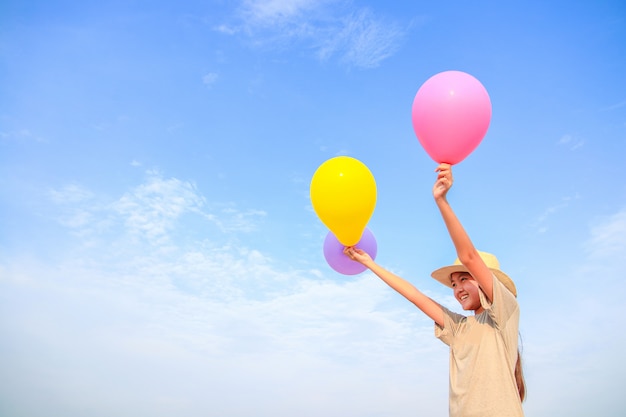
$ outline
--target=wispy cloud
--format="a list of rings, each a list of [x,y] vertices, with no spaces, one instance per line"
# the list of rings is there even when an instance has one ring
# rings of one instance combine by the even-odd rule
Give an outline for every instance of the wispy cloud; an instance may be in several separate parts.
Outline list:
[[[225,232],[239,231],[250,232],[256,230],[258,221],[266,216],[266,211],[254,209],[242,210],[228,207],[223,209],[219,212],[224,215],[218,218],[212,217],[221,230]]]
[[[361,68],[372,68],[378,66],[381,62],[395,53],[399,47],[399,41],[404,35],[404,31],[397,24],[390,22],[385,22],[378,18],[368,9],[363,9],[343,19],[343,24],[337,31],[323,41],[318,50],[318,56],[323,59],[328,59],[335,55],[339,55],[342,61]]]
[[[23,142],[35,142],[44,143],[48,142],[45,138],[31,131],[31,129],[24,128],[22,129],[6,131],[0,131],[0,140],[4,141]]]
[[[586,244],[586,248],[591,259],[598,260],[619,259],[623,260],[626,255],[626,209],[623,209],[596,225],[591,230],[591,236],[589,240]]]
[[[561,201],[545,209],[536,219],[533,223],[533,225],[539,233],[545,233],[549,229],[548,222],[554,215],[566,209],[570,205],[572,201],[579,199],[580,197],[578,194],[573,196],[566,196],[561,199]]]
[[[291,291],[256,301],[239,295],[236,290],[244,288],[245,269],[234,275],[229,283],[213,280],[208,269],[205,279],[212,283],[218,298],[183,292],[161,284],[149,270],[110,272],[65,265],[63,275],[50,271],[45,274],[56,285],[39,292],[38,304],[4,306],[4,311],[12,314],[13,325],[0,321],[4,335],[10,339],[11,352],[20,352],[18,359],[11,353],[2,358],[5,375],[17,381],[0,394],[5,405],[30,388],[43,398],[33,407],[45,409],[50,398],[71,404],[82,403],[83,409],[123,409],[130,415],[168,415],[164,410],[194,416],[206,415],[219,409],[230,415],[259,413],[280,416],[294,415],[306,410],[317,415],[333,415],[339,409],[355,415],[399,413],[417,401],[428,404],[428,386],[420,386],[420,380],[437,381],[441,410],[445,409],[446,374],[439,369],[434,373],[426,363],[445,369],[447,357],[445,350],[432,336],[432,324],[417,319],[412,309],[380,310],[379,305],[388,295],[374,278],[365,276],[345,284],[309,279],[292,271],[289,282],[299,283]],[[10,286],[0,281],[5,295],[24,290],[17,283]],[[75,395],[78,381],[88,388],[78,401]],[[271,280],[273,274],[283,274],[267,268],[260,278]],[[41,277],[41,271],[20,267],[22,272]],[[55,374],[54,384],[49,384],[42,374]],[[393,402],[389,402],[387,390],[393,390]],[[254,399],[254,410],[245,408]],[[173,262],[166,274],[180,262]]]
[[[399,48],[407,29],[396,21],[376,15],[368,8],[356,7],[351,3],[338,0],[315,1],[311,0],[251,0],[243,2],[239,10],[239,23],[235,25],[221,25],[215,29],[226,34],[243,34],[256,45],[284,47],[291,45],[305,45],[306,49],[311,49],[320,60],[337,59],[348,66],[365,69],[379,66],[381,62],[393,55]]]
[[[98,213],[102,213],[102,209],[97,201],[96,195],[86,187],[78,183],[71,183],[56,189],[52,188],[48,190],[48,196],[55,205],[49,212],[57,214],[57,220],[61,225],[70,229],[73,234],[84,236],[91,235],[93,231],[100,228],[102,224],[98,218]]]
[[[145,235],[149,240],[166,238],[167,232],[174,226],[174,221],[187,212],[198,212],[204,204],[204,199],[198,194],[194,185],[188,182],[184,182],[175,178],[163,179],[157,172],[149,172],[149,177],[147,182],[128,192],[112,205],[113,210],[123,218],[127,227],[131,233]]]
[[[580,404],[592,404],[605,415],[621,415],[618,384],[625,370],[623,365],[616,365],[612,359],[626,348],[626,337],[620,332],[615,333],[613,329],[620,327],[620,318],[623,312],[623,296],[618,289],[622,284],[623,259],[626,252],[626,209],[622,209],[611,215],[598,220],[596,224],[590,227],[588,237],[582,242],[572,246],[564,257],[568,262],[555,266],[549,253],[533,267],[532,281],[523,285],[536,288],[533,298],[523,300],[521,325],[524,338],[524,353],[527,382],[531,397],[526,406],[526,413],[551,412],[550,407],[557,413],[562,411],[562,404],[567,404],[568,398],[577,398]],[[577,320],[565,320],[558,326],[545,318],[562,315],[565,310],[573,313]],[[554,402],[539,394],[550,390],[558,383],[563,389],[554,392]],[[554,248],[555,253],[562,257],[564,248]],[[575,413],[573,407],[569,414]]]
[[[193,183],[175,178],[165,178],[158,171],[147,171],[145,182],[131,189],[118,198],[106,201],[103,197],[96,198],[95,194],[84,186],[74,183],[55,189],[49,190],[48,194],[51,200],[56,206],[54,212],[58,214],[57,220],[63,225],[72,229],[74,234],[85,236],[89,235],[95,238],[99,234],[111,233],[115,229],[122,228],[127,237],[145,239],[155,245],[166,244],[171,238],[171,234],[180,226],[184,216],[193,214],[195,222],[204,222],[215,226],[223,233],[241,232],[246,233],[256,230],[258,222],[267,214],[261,209],[240,209],[233,203],[224,203],[214,202],[209,205]]]
[[[43,260],[0,259],[0,289],[5,299],[0,327],[9,348],[0,361],[8,380],[18,381],[0,390],[2,404],[22,403],[25,393],[37,392],[36,413],[42,415],[52,405],[48,398],[86,410],[124,410],[130,415],[173,415],[203,416],[221,409],[224,414],[293,416],[305,410],[316,415],[334,415],[339,409],[354,415],[400,413],[416,402],[426,403],[433,398],[423,380],[438,381],[441,406],[434,407],[445,411],[446,350],[432,335],[432,323],[369,273],[347,280],[331,279],[319,271],[304,271],[280,264],[259,250],[221,236],[172,235],[184,216],[191,215],[207,222],[211,205],[193,183],[148,172],[146,180],[107,204],[102,194],[75,183],[49,192],[50,199],[61,208],[86,210],[94,223],[112,219],[125,227],[112,228],[86,252],[79,243],[50,263]],[[225,209],[215,210],[214,216],[225,218],[257,217],[263,214],[251,209],[240,212],[228,204]],[[126,238],[134,233],[146,238],[130,241]],[[70,227],[81,229],[88,225],[76,223]],[[389,404],[387,391],[393,391],[393,401]],[[169,244],[153,244],[169,238]],[[84,392],[77,401],[76,390]],[[254,410],[246,408],[253,399]],[[53,381],[41,375],[54,375]],[[422,378],[413,377],[418,370]]]
[[[338,281],[320,271],[302,271],[279,263],[258,249],[217,236],[171,235],[185,214],[205,220],[209,212],[227,217],[238,211],[231,204],[215,210],[194,184],[150,171],[144,181],[107,204],[101,193],[73,183],[48,193],[57,206],[89,209],[94,223],[114,216],[117,223],[137,212],[140,220],[107,236],[88,252],[73,248],[50,263],[42,259],[0,259],[0,289],[4,297],[0,326],[7,348],[0,362],[10,384],[1,385],[0,403],[23,405],[25,397],[37,392],[33,415],[65,403],[83,410],[124,410],[130,415],[173,415],[204,416],[220,410],[226,414],[291,416],[305,411],[317,415],[379,415],[400,414],[419,405],[424,415],[444,415],[447,403],[447,348],[433,337],[431,321],[369,273]],[[546,391],[558,383],[581,399],[597,401],[602,410],[615,406],[616,400],[600,401],[598,396],[617,395],[623,368],[610,361],[626,347],[625,337],[611,333],[621,310],[620,293],[612,290],[619,282],[626,242],[626,210],[621,210],[591,226],[584,255],[563,266],[563,276],[545,276],[540,267],[534,278],[543,289],[550,280],[563,289],[544,300],[524,300],[523,320],[527,377],[531,394]],[[148,235],[154,229],[176,241],[169,245],[155,245],[147,239],[125,242],[131,230]],[[555,327],[544,318],[580,308],[586,312],[577,319]],[[429,296],[458,309],[458,305],[445,289]],[[527,412],[545,406],[537,393],[527,405]]]
[[[571,151],[581,148],[584,144],[584,140],[580,138],[576,137],[573,136],[569,134],[565,134],[559,139],[558,143],[559,145],[568,147]]]
[[[279,25],[291,25],[306,18],[306,14],[319,9],[323,6],[328,4],[337,3],[337,1],[325,0],[245,0],[240,7],[240,12],[245,21],[250,25],[265,27]]]
[[[611,111],[619,109],[626,106],[626,100],[619,102],[612,105],[610,105],[599,110],[602,111]]]
[[[219,77],[219,73],[211,72],[206,74],[202,77],[202,80],[203,84],[209,88],[211,88],[217,81]]]
[[[59,189],[50,189],[48,192],[50,197],[54,203],[61,204],[67,204],[80,203],[92,199],[95,195],[89,190],[80,184],[72,183],[64,186]]]

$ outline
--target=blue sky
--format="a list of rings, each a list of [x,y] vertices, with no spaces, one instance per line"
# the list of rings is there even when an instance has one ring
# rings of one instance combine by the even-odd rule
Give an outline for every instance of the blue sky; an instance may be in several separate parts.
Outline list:
[[[432,322],[369,273],[344,277],[327,266],[321,250],[327,231],[312,209],[308,185],[319,164],[337,155],[351,155],[367,165],[376,179],[379,199],[368,226],[377,238],[379,263],[405,277],[435,299],[458,311],[450,292],[429,277],[431,271],[456,258],[430,195],[436,166],[420,146],[412,130],[410,111],[415,92],[431,76],[444,70],[464,70],[479,79],[490,94],[493,110],[490,129],[479,147],[454,169],[456,182],[449,198],[478,248],[498,254],[503,269],[516,280],[522,312],[520,327],[528,388],[527,415],[622,416],[626,339],[621,318],[623,262],[626,252],[626,19],[623,1],[431,2],[362,2],[338,0],[160,1],[3,1],[0,8],[0,413],[4,416],[355,416],[447,416],[448,349],[434,338]]]

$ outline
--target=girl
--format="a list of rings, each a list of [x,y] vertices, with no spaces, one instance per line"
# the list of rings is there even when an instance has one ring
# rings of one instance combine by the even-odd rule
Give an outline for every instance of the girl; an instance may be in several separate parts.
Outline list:
[[[433,188],[433,195],[456,250],[458,258],[453,265],[440,268],[432,273],[433,278],[453,289],[454,295],[465,311],[474,310],[474,315],[469,317],[454,313],[425,295],[407,281],[377,265],[367,253],[355,247],[346,247],[344,253],[352,259],[361,263],[420,309],[435,322],[435,335],[450,347],[449,413],[451,417],[492,417],[523,416],[522,402],[525,395],[525,389],[518,346],[519,306],[516,299],[516,289],[512,280],[500,270],[496,256],[477,251],[447,200],[447,193],[454,182],[450,165],[441,163],[436,170],[438,176]]]

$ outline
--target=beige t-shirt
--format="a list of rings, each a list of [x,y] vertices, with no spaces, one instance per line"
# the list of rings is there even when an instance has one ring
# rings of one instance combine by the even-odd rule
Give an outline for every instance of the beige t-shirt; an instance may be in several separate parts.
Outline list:
[[[477,315],[467,317],[450,311],[444,307],[444,327],[435,324],[435,335],[450,347],[450,363],[449,412],[451,417],[517,417],[524,416],[514,374],[518,351],[519,304],[513,295],[494,275],[493,298],[491,305],[482,291],[479,291],[483,312]]]

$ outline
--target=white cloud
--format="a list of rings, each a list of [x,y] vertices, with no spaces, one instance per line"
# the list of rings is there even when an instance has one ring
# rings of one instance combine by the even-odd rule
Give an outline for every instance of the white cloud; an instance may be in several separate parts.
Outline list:
[[[50,213],[56,213],[58,222],[63,226],[72,229],[72,234],[85,236],[90,234],[96,229],[104,225],[97,217],[101,210],[98,206],[97,199],[93,192],[82,185],[77,183],[70,183],[58,189],[48,189],[48,195],[52,202],[56,204],[55,210],[51,208]]]
[[[260,415],[290,416],[297,415],[399,415],[416,407],[427,415],[446,415],[447,355],[445,347],[433,338],[432,323],[372,275],[365,274],[347,279],[331,279],[319,271],[301,271],[275,261],[257,249],[231,240],[229,233],[207,237],[173,233],[186,213],[205,220],[209,204],[192,183],[150,172],[144,183],[128,190],[118,199],[105,205],[99,193],[74,184],[51,192],[55,203],[70,210],[88,210],[94,223],[114,220],[127,226],[93,231],[101,236],[86,250],[80,240],[49,263],[46,256],[36,259],[17,256],[0,262],[0,292],[3,297],[0,325],[5,347],[0,363],[5,376],[0,383],[0,404],[27,415],[49,415],[51,410],[70,417],[81,415],[153,416]],[[149,239],[127,240],[129,231],[151,237],[168,236],[169,242],[156,245]],[[238,210],[217,211],[216,217],[238,217]],[[262,215],[252,210],[242,212],[253,217]]]
[[[203,196],[199,193],[195,184],[174,178],[167,179],[155,171],[147,171],[146,181],[116,199],[107,201],[103,197],[96,198],[93,192],[78,184],[70,184],[48,192],[50,199],[57,205],[49,212],[56,213],[57,222],[72,229],[74,234],[85,237],[99,238],[109,237],[120,228],[124,229],[121,241],[130,238],[134,243],[136,239],[144,239],[154,245],[163,245],[170,241],[172,233],[185,226],[185,220],[189,220],[192,227],[206,227],[211,224],[223,233],[248,233],[257,229],[259,221],[267,215],[262,209],[240,209],[233,203],[212,203],[210,208]]]
[[[0,131],[0,139],[2,140],[20,142],[30,142],[47,143],[48,141],[44,138],[34,133],[30,129],[24,128],[16,130],[8,131]]]
[[[66,185],[59,189],[49,189],[49,195],[52,201],[58,204],[68,204],[84,202],[93,198],[93,193],[82,185],[76,183],[72,183]]]
[[[623,297],[619,289],[622,284],[623,256],[626,252],[626,209],[622,209],[603,219],[590,228],[587,240],[581,243],[582,253],[573,253],[568,258],[572,260],[558,268],[558,274],[546,276],[541,267],[536,265],[532,285],[540,287],[544,293],[541,299],[525,300],[526,309],[522,310],[522,324],[525,346],[526,372],[530,397],[526,409],[527,414],[546,414],[587,415],[592,408],[602,415],[618,416],[623,414],[623,407],[620,402],[620,388],[626,366],[613,360],[626,349],[626,335],[621,330],[621,318],[623,311]]]
[[[144,182],[105,205],[100,194],[73,183],[49,194],[61,208],[88,210],[94,223],[114,220],[128,227],[110,229],[86,251],[79,243],[48,263],[47,258],[13,257],[0,262],[0,292],[4,296],[0,324],[5,348],[0,363],[10,384],[0,381],[0,403],[29,415],[46,415],[53,409],[64,415],[170,415],[203,416],[218,412],[222,415],[327,415],[360,416],[417,414],[435,416],[447,416],[448,349],[434,338],[431,321],[369,273],[342,279],[317,271],[302,271],[278,262],[256,248],[232,240],[229,231],[202,237],[175,231],[187,215],[214,225],[221,218],[237,218],[241,212],[228,204],[210,213],[212,206],[192,183],[150,172]],[[617,332],[621,308],[619,291],[613,291],[621,276],[621,254],[626,253],[626,209],[595,223],[584,246],[587,255],[563,268],[563,277],[534,277],[539,283],[550,279],[564,284],[546,300],[525,300],[522,321],[529,395],[527,414],[544,415],[559,408],[574,416],[577,404],[590,403],[604,415],[616,415],[619,381],[625,369],[612,359],[626,348],[626,337]],[[127,240],[130,232],[167,237],[169,242],[156,245],[148,239]],[[432,297],[455,309],[458,305],[444,288]],[[262,215],[252,209],[241,211],[255,218]],[[566,401],[570,393],[580,400],[571,404]],[[561,388],[553,395],[546,394],[557,384]]]
[[[255,0],[243,2],[240,10],[241,27],[237,28],[229,25],[222,25],[216,30],[227,34],[244,33],[252,39],[254,44],[266,46],[275,45],[282,47],[291,43],[305,43],[307,49],[313,49],[317,57],[322,60],[337,59],[349,66],[361,68],[373,68],[394,54],[399,49],[399,44],[405,35],[405,30],[396,22],[387,20],[375,15],[369,8],[356,8],[351,3],[334,0],[323,1],[303,0]]]
[[[599,111],[611,111],[619,109],[626,106],[626,100],[614,104],[603,108]]]
[[[3,385],[0,398],[7,406],[32,407],[30,415],[42,415],[51,408],[71,417],[74,409],[99,411],[122,416],[140,414],[201,416],[219,409],[222,415],[248,415],[253,412],[264,415],[334,415],[339,412],[356,416],[387,412],[399,413],[420,403],[430,404],[420,381],[427,377],[432,382],[429,358],[445,368],[447,361],[446,350],[432,337],[432,326],[407,303],[396,309],[380,308],[391,294],[375,277],[364,275],[347,282],[318,279],[294,270],[276,270],[264,255],[250,248],[206,248],[163,256],[125,257],[105,245],[90,260],[66,260],[58,269],[30,264],[11,264],[9,277],[0,282],[4,295],[22,300],[2,306],[5,313],[0,325],[12,352],[0,359],[12,386]],[[445,392],[448,380],[442,368],[437,373],[440,415],[445,415]],[[31,277],[29,288],[13,277],[16,270]],[[103,264],[113,258],[116,264]],[[35,290],[31,281],[39,282]]]
[[[221,24],[215,27],[214,26],[214,30],[220,33],[227,35],[233,35],[239,32],[240,28],[232,26],[225,24]]]
[[[361,68],[372,68],[377,66],[385,59],[393,55],[399,47],[398,42],[403,36],[403,30],[396,24],[382,21],[374,16],[370,10],[363,9],[344,19],[343,25],[337,32],[327,38],[318,51],[320,58],[325,59],[337,54],[341,56],[342,60]]]
[[[626,209],[623,209],[596,225],[591,230],[591,236],[585,246],[591,259],[607,262],[618,260],[623,261],[626,255]]]
[[[566,146],[572,151],[581,148],[584,144],[584,140],[576,137],[571,136],[573,135],[566,134],[561,137],[558,142],[559,145]]]
[[[216,83],[219,77],[218,73],[211,72],[206,74],[202,77],[202,80],[203,84],[210,88],[211,87]]]
[[[188,182],[184,182],[174,178],[165,180],[157,173],[151,172],[147,182],[127,193],[112,205],[113,210],[123,218],[128,229],[133,233],[144,235],[149,239],[157,239],[164,238],[169,230],[173,227],[174,221],[187,212],[198,212],[204,204],[204,199],[198,195],[195,186]]]
[[[245,0],[241,7],[241,12],[246,21],[254,25],[268,26],[284,24],[296,20],[302,19],[306,13],[316,9],[325,4],[332,3],[332,1],[308,0]]]
[[[573,196],[566,196],[562,198],[560,202],[549,207],[545,209],[543,213],[541,213],[533,223],[533,227],[540,233],[544,233],[549,230],[548,223],[549,219],[553,217],[558,213],[568,208],[572,201],[580,199],[580,195],[575,195]]]
[[[256,230],[259,219],[260,219],[266,216],[266,212],[261,210],[252,209],[243,211],[228,207],[221,210],[221,213],[225,215],[215,219],[215,222],[220,228],[224,232],[240,231],[249,232]]]

